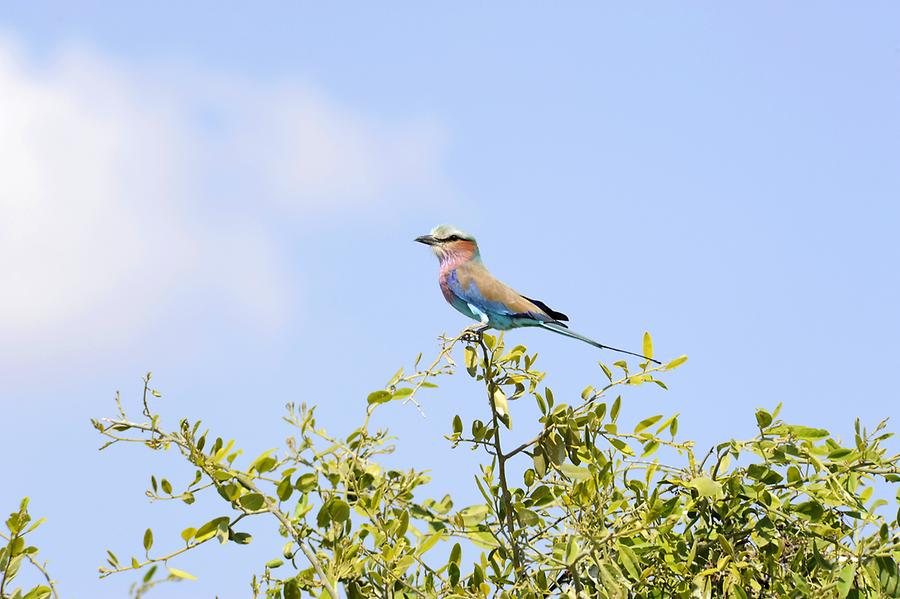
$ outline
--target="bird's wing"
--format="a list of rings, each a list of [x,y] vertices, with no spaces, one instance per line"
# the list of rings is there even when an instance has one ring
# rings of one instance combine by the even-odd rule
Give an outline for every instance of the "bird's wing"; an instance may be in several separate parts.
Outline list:
[[[547,322],[556,322],[569,319],[563,314],[552,310],[542,302],[527,298],[492,276],[482,264],[470,262],[457,267],[455,276],[448,281],[451,291],[461,299],[482,309],[514,318],[518,317]]]

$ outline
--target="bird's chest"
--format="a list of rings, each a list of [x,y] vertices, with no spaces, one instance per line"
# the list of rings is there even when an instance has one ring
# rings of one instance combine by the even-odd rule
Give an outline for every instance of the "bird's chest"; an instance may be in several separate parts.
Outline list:
[[[439,285],[443,295],[448,302],[452,304],[458,298],[452,289],[455,288],[459,288],[459,280],[456,268],[452,269],[441,269],[439,276]]]
[[[463,314],[476,320],[480,319],[470,310],[468,303],[454,291],[462,288],[459,273],[454,269],[442,269],[439,276],[439,285],[443,295],[448,303]]]

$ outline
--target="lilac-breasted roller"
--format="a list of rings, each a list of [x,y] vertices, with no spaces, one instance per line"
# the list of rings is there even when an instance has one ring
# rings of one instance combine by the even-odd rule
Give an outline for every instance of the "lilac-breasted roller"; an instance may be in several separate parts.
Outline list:
[[[488,329],[506,330],[519,327],[536,326],[579,340],[601,349],[607,349],[636,356],[659,363],[642,355],[607,346],[570,330],[564,322],[569,320],[565,314],[554,310],[543,302],[520,294],[491,275],[482,261],[477,243],[474,237],[450,225],[438,225],[429,234],[418,237],[414,241],[429,245],[440,261],[439,282],[441,290],[448,303],[461,313],[481,323],[471,331],[479,336]]]

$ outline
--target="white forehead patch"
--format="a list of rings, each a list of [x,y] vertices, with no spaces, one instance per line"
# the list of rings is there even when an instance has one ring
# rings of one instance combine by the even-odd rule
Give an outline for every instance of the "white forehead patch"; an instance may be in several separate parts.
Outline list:
[[[463,239],[475,240],[472,236],[454,226],[446,224],[442,224],[435,227],[431,232],[432,236],[438,239],[445,239],[455,235]]]

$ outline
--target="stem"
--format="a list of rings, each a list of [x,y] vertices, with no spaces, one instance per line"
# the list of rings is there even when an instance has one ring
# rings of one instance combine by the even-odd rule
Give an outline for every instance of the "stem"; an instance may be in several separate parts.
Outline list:
[[[211,536],[203,540],[189,544],[184,547],[162,556],[154,558],[150,558],[148,554],[148,559],[135,565],[120,566],[114,569],[108,569],[100,573],[99,578],[105,578],[111,575],[134,570],[139,570],[148,565],[158,563],[166,564],[169,560],[208,542],[217,537]],[[244,513],[239,515],[229,522],[229,528],[233,526],[249,514]]]
[[[498,465],[498,473],[502,494],[502,507],[504,508],[513,557],[513,563],[517,578],[521,578],[522,572],[521,550],[517,540],[517,531],[512,511],[512,502],[506,478],[506,462],[508,458],[503,454],[499,430],[499,420],[493,398],[494,388],[492,362],[489,351],[482,338],[479,342],[484,356],[484,376],[486,384],[489,405],[491,410],[494,433],[494,448]]]
[[[424,418],[425,414],[415,397],[416,395],[429,379],[437,376],[443,372],[447,371],[448,365],[451,369],[453,364],[449,357],[455,345],[462,337],[466,333],[462,333],[451,339],[442,336],[442,349],[432,363],[425,371],[421,371],[405,377],[401,377],[397,382],[403,381],[410,383],[417,379],[417,381],[410,395],[405,398],[403,402],[404,404],[412,402]],[[446,359],[448,364],[440,365]]]
[[[51,578],[45,567],[38,562],[31,554],[26,554],[29,560],[35,568],[39,570],[45,578],[51,591],[52,597],[55,599],[60,599],[54,582]]]
[[[12,535],[8,540],[8,553],[6,557],[6,563],[4,567],[2,578],[0,578],[0,599],[4,599],[6,597],[5,588],[8,578],[10,565],[12,564],[13,558],[12,551],[15,541],[21,536],[19,531]],[[3,538],[7,538],[4,534]]]
[[[325,589],[332,599],[339,599],[338,593],[336,587],[332,585],[323,568],[321,562],[301,534],[295,528],[289,519],[279,510],[275,501],[270,497],[262,492],[253,482],[248,479],[244,479],[240,482],[252,491],[263,496],[265,502],[269,512],[273,514],[285,528],[291,536],[298,544],[300,548],[320,578]]]
[[[4,598],[6,596],[4,591],[7,578],[9,565],[12,560],[10,555],[7,560],[6,566],[4,568],[3,575],[0,579],[0,599]],[[12,546],[12,543],[9,544],[10,550]],[[12,538],[15,540],[15,537]]]

